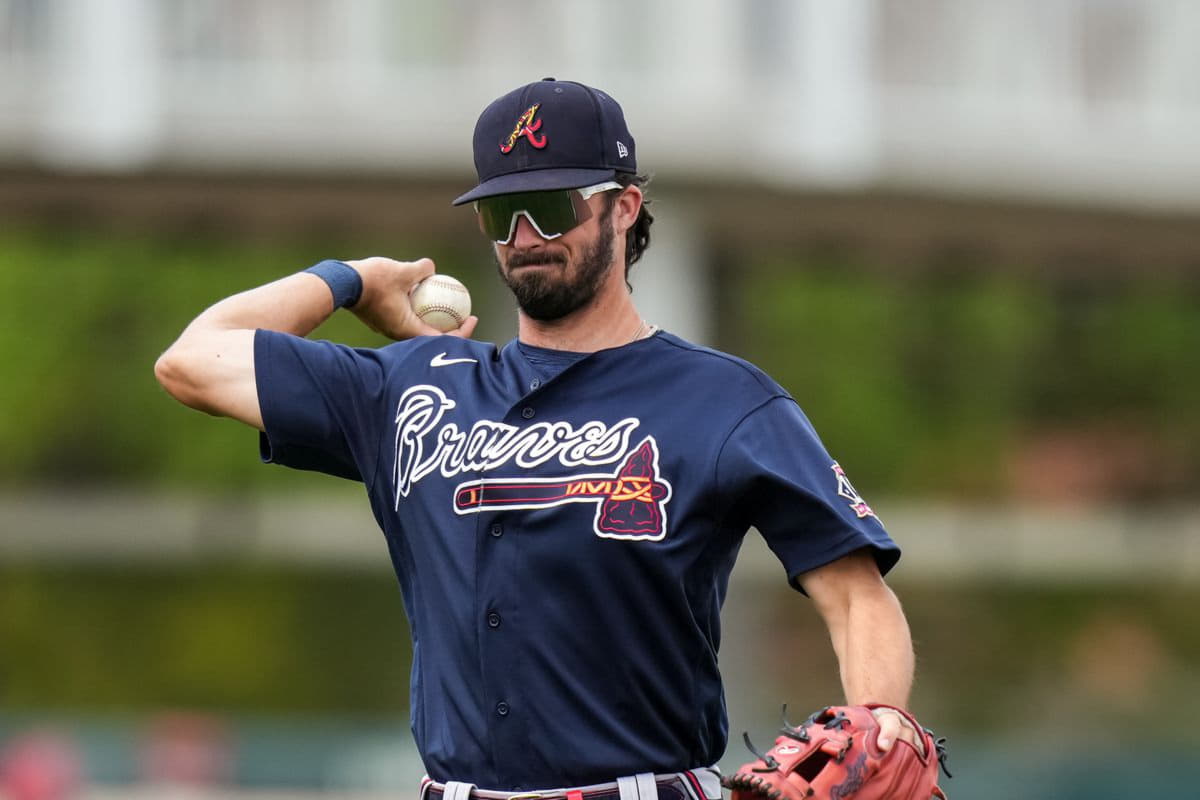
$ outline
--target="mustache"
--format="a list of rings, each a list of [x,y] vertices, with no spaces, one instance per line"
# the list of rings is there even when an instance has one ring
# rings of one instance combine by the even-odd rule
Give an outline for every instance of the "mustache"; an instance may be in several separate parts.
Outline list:
[[[506,266],[510,269],[533,264],[554,264],[567,265],[567,259],[565,254],[542,251],[529,251],[527,252],[515,252],[509,255]]]

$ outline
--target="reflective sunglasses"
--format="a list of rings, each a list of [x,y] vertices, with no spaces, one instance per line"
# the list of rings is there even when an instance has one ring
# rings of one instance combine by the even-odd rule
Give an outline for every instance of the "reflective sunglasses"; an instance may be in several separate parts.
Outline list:
[[[476,200],[474,206],[478,214],[480,229],[498,244],[509,244],[514,237],[519,217],[523,215],[542,239],[556,239],[593,216],[586,199],[600,192],[623,189],[622,185],[614,180],[578,189],[541,191],[499,195]]]

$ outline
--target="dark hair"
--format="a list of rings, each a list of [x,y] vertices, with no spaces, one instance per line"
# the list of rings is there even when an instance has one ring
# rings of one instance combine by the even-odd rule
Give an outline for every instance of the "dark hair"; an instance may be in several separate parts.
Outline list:
[[[650,243],[650,228],[655,220],[648,207],[651,201],[648,197],[643,197],[642,205],[637,218],[634,224],[627,233],[625,259],[626,277],[628,277],[630,267],[638,261]],[[614,179],[624,187],[634,185],[643,190],[650,180],[649,176],[640,174],[618,172]],[[615,203],[615,196],[610,195],[609,204]]]

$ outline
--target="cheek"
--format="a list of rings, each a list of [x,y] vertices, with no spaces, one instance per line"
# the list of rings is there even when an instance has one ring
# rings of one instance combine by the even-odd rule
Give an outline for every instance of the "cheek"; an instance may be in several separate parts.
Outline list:
[[[594,216],[569,232],[560,239],[563,247],[567,249],[572,256],[588,251],[599,237],[600,233],[599,219]]]
[[[495,263],[500,267],[506,271],[509,267],[509,261],[515,249],[510,245],[493,244],[493,254]]]

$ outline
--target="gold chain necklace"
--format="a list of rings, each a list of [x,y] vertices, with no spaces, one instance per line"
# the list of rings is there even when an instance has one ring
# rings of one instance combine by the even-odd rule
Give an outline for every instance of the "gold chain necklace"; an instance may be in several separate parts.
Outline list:
[[[640,324],[633,337],[628,343],[632,343],[644,338],[646,338],[654,334],[658,329],[657,325],[652,325],[648,323],[643,319]]]

